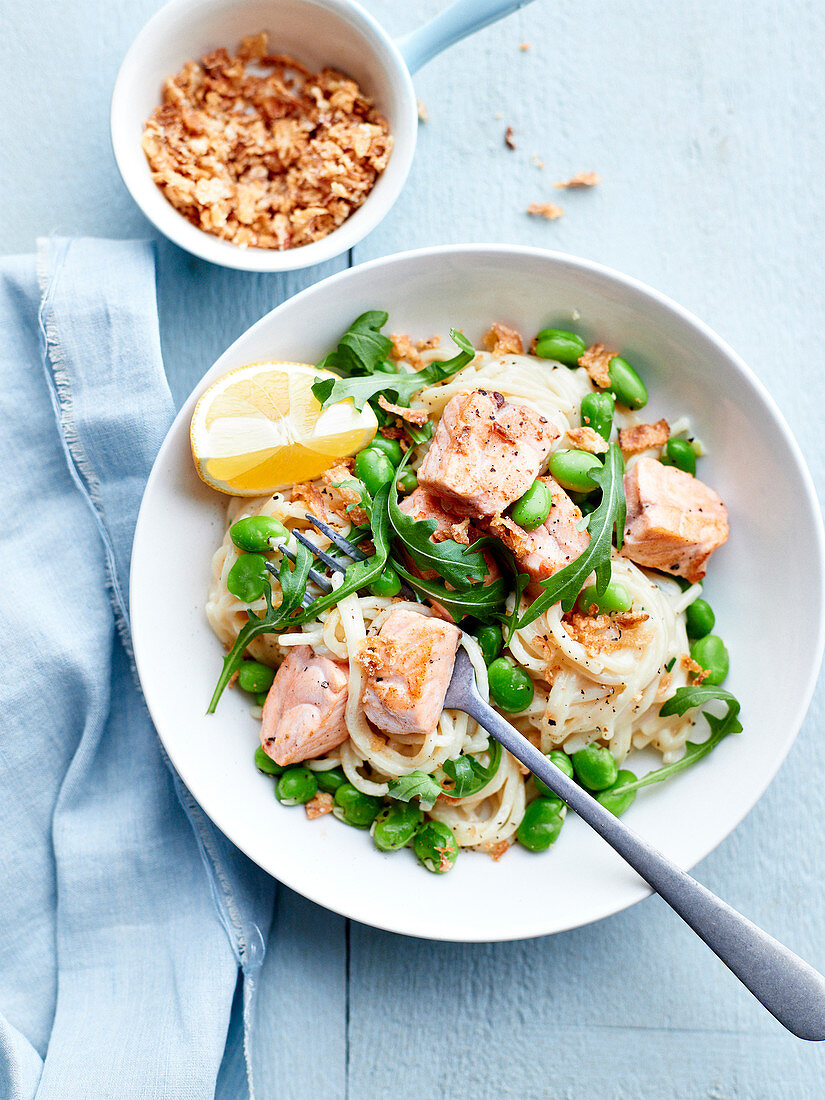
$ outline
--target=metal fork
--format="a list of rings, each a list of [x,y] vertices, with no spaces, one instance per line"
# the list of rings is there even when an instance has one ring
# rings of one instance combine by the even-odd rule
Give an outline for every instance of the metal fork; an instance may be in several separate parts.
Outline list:
[[[808,964],[708,890],[601,805],[554,764],[483,699],[478,692],[473,667],[464,648],[459,648],[443,706],[467,713],[593,828],[686,922],[775,1018],[798,1037],[809,1040],[825,1041],[825,978]],[[354,544],[312,515],[306,518],[354,561],[367,557]],[[295,536],[332,571],[343,572],[347,564],[319,550],[297,531]],[[309,576],[325,591],[332,591],[329,581],[313,568]]]
[[[348,555],[351,561],[344,561],[319,548],[301,532],[293,529],[292,533],[296,539],[309,550],[311,554],[331,572],[343,574],[352,561],[366,560],[368,555],[361,551],[355,543],[343,536],[332,527],[308,512],[305,517],[315,529],[325,536],[344,554]],[[328,578],[316,568],[310,567],[308,578],[327,594],[333,591],[333,587]],[[295,554],[284,546],[279,546],[280,552],[295,564]],[[302,598],[303,607],[308,607],[315,598],[307,591]],[[413,592],[402,581],[401,593],[409,598],[415,598]],[[267,569],[276,576],[279,569],[273,563],[267,562]]]

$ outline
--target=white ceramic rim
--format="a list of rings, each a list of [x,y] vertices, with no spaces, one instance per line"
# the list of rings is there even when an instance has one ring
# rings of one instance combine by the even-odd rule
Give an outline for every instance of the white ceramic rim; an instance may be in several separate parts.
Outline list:
[[[328,261],[348,251],[366,237],[384,218],[400,195],[411,169],[417,140],[417,101],[410,73],[397,45],[373,16],[354,0],[309,0],[312,4],[352,18],[365,40],[372,36],[385,49],[404,92],[406,118],[393,130],[392,179],[387,178],[385,187],[371,192],[361,206],[338,228],[321,240],[296,248],[282,251],[240,247],[197,228],[175,209],[158,189],[160,204],[144,198],[136,179],[137,170],[130,163],[132,138],[122,121],[129,90],[153,41],[164,36],[167,27],[188,12],[194,20],[205,0],[171,0],[144,25],[127,52],[117,74],[110,105],[110,137],[117,168],[125,186],[145,217],[167,238],[186,251],[216,265],[239,270],[270,273],[302,269]]]
[[[785,739],[776,746],[776,752],[754,797],[733,819],[725,831],[706,844],[685,864],[688,871],[717,847],[737,827],[762,796],[785,759],[798,734],[815,689],[825,648],[825,530],[813,481],[800,448],[770,392],[732,348],[696,316],[665,295],[633,277],[596,262],[530,246],[472,244],[431,246],[375,259],[337,273],[305,289],[266,314],[238,339],[242,339],[264,324],[285,307],[326,287],[366,271],[411,260],[461,254],[522,256],[547,259],[563,267],[609,279],[673,312],[683,322],[695,328],[727,359],[733,371],[757,392],[794,459],[800,487],[814,522],[820,612],[816,637],[811,644],[812,659],[805,687],[787,721]],[[639,878],[635,896],[622,899],[596,916],[547,931],[547,920],[520,921],[516,932],[500,932],[496,936],[435,934],[405,925],[402,912],[395,922],[376,923],[370,911],[370,898],[365,895],[363,903],[331,906],[322,889],[314,889],[315,876],[310,885],[292,875],[277,876],[277,880],[305,897],[352,920],[399,934],[455,942],[501,942],[531,938],[581,927],[620,912],[649,896],[653,891]],[[160,449],[147,483],[134,534],[137,542],[146,505],[180,420],[189,416],[203,382],[184,403]],[[190,791],[216,826],[240,848],[232,823],[226,819],[222,805],[208,805]],[[139,671],[144,635],[133,603],[132,622],[135,658]],[[164,741],[155,714],[152,686],[145,693],[147,706],[173,766],[177,767],[175,749]],[[233,343],[207,372],[218,375],[223,360],[229,357]],[[134,594],[134,585],[130,581],[130,602]]]

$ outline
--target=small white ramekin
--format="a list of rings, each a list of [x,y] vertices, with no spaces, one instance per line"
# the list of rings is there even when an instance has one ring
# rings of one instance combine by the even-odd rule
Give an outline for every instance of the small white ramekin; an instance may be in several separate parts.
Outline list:
[[[110,121],[113,150],[122,179],[145,216],[174,243],[203,259],[226,267],[262,272],[278,272],[320,264],[354,247],[381,221],[401,192],[411,167],[417,135],[417,105],[410,73],[460,38],[527,4],[531,0],[459,0],[434,20],[397,44],[372,17],[353,0],[172,0],[145,25],[125,56],[113,90]],[[388,120],[394,144],[389,163],[363,204],[342,225],[320,241],[285,251],[241,247],[198,229],[170,204],[153,180],[140,142],[145,123],[160,100],[163,82],[189,60],[197,60],[218,47],[234,48],[242,37],[268,30],[273,52],[291,54],[315,71],[333,66],[355,79]]]

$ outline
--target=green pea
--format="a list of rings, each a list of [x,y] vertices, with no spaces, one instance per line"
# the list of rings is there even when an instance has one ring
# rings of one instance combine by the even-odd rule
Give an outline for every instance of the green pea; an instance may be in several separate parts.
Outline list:
[[[308,803],[317,793],[318,787],[317,780],[313,772],[304,767],[289,767],[283,772],[278,780],[275,791],[278,801],[287,806],[291,806]]]
[[[384,437],[379,433],[370,442],[369,447],[382,452],[387,456],[393,465],[397,467],[401,463],[404,454],[400,442],[396,439],[389,439]]]
[[[411,493],[417,487],[418,483],[417,474],[412,470],[406,468],[397,481],[398,490],[402,493]]]
[[[250,553],[267,551],[271,549],[270,539],[286,539],[289,535],[287,528],[278,520],[273,517],[262,515],[257,515],[244,518],[233,524],[230,530],[230,536],[235,546],[244,551]]]
[[[395,467],[385,453],[378,448],[370,445],[356,455],[354,466],[355,476],[362,481],[370,494],[374,496],[382,486],[392,481],[395,474]]]
[[[593,429],[606,440],[609,439],[612,429],[615,402],[612,394],[605,392],[594,392],[586,395],[581,402],[581,424]]]
[[[254,699],[257,706],[263,707],[265,704],[268,696],[268,692],[264,691],[265,692],[254,693]]]
[[[501,709],[511,713],[522,711],[532,702],[534,695],[534,685],[527,672],[505,657],[498,657],[488,667],[488,677],[491,700]]]
[[[620,816],[628,809],[635,799],[636,795],[635,790],[622,794],[614,793],[624,784],[635,781],[637,777],[632,771],[625,769],[618,770],[616,781],[611,788],[604,789],[596,796],[596,800],[603,806],[616,816]]]
[[[553,764],[572,780],[574,777],[574,771],[572,763],[569,756],[566,752],[559,750],[552,750],[547,756]],[[534,783],[539,794],[549,799],[555,799],[561,807],[562,800],[548,787],[538,777],[534,776]]]
[[[567,450],[563,449],[553,453],[550,458],[550,471],[554,478],[564,489],[579,492],[589,492],[597,487],[597,483],[590,477],[590,471],[597,469],[602,465],[598,457],[587,452],[573,449]]]
[[[703,599],[699,598],[687,607],[685,614],[687,635],[692,640],[700,639],[711,633],[715,624],[715,615],[708,602]]]
[[[319,770],[314,773],[320,790],[327,793],[334,794],[340,786],[347,782],[346,778],[343,772],[339,767],[326,770]]]
[[[660,457],[660,461],[665,465],[671,465],[693,476],[696,472],[696,455],[690,443],[685,440],[673,437],[668,440]]]
[[[722,640],[718,635],[709,634],[694,641],[690,648],[690,656],[704,669],[708,670],[709,674],[702,681],[703,685],[717,686],[723,683],[729,671],[729,654]]]
[[[541,526],[549,516],[552,506],[552,496],[550,488],[544,480],[538,478],[529,489],[513,504],[510,514],[513,521],[527,531],[531,531]]]
[[[259,662],[251,660],[244,660],[238,671],[238,684],[243,690],[252,694],[268,692],[274,679],[275,671],[270,667]]]
[[[529,850],[535,852],[544,851],[556,841],[562,828],[564,820],[555,801],[551,799],[539,797],[528,804],[516,834],[518,841]]]
[[[391,566],[387,565],[377,579],[369,585],[369,590],[374,596],[382,598],[388,597],[392,597],[398,594],[401,588],[401,581],[397,573]]]
[[[262,746],[258,746],[254,755],[254,760],[257,767],[263,773],[271,775],[281,775],[285,770],[285,766],[279,765],[270,757],[265,752]]]
[[[431,819],[422,824],[414,835],[413,850],[426,869],[437,874],[447,873],[453,866],[458,854],[458,844],[452,830],[443,823]]]
[[[618,772],[618,766],[615,759],[609,749],[594,743],[572,754],[571,757],[575,774],[581,784],[592,791],[603,790],[608,788],[615,784]]]
[[[262,596],[269,582],[269,576],[266,566],[266,560],[262,555],[255,553],[245,553],[240,556],[231,568],[227,577],[227,590],[233,595],[245,603],[253,603]]]
[[[376,818],[373,833],[373,839],[377,847],[383,851],[394,851],[404,847],[410,842],[423,819],[423,814],[419,807],[411,803],[393,802],[382,809]]]
[[[619,356],[614,356],[609,363],[608,372],[610,380],[610,390],[615,397],[616,401],[631,409],[640,409],[647,403],[648,397],[647,391],[645,386],[635,369],[623,358]]]
[[[338,819],[351,826],[363,829],[369,828],[384,805],[383,799],[360,792],[350,782],[344,782],[335,790],[333,813]]]
[[[502,630],[499,626],[490,624],[479,627],[474,633],[480,647],[485,662],[488,666],[500,655],[503,644]]]
[[[632,605],[632,598],[626,587],[618,581],[610,580],[602,596],[598,595],[596,584],[587,586],[581,593],[578,599],[579,607],[586,613],[592,605],[596,606],[598,613],[624,612],[629,611]]]
[[[574,333],[564,330],[548,328],[539,332],[536,337],[536,355],[541,358],[555,360],[572,367],[577,366],[579,357],[586,351],[586,344],[579,336]]]

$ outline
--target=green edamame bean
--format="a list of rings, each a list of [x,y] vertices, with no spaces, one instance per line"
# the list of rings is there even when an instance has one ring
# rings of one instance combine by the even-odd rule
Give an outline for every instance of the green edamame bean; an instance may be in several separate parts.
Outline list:
[[[317,780],[313,772],[304,767],[289,767],[283,772],[278,780],[275,793],[278,801],[287,806],[291,806],[308,803],[317,793],[318,787]]]
[[[401,581],[397,573],[391,566],[387,565],[377,579],[369,585],[370,592],[375,596],[380,598],[391,597],[397,595],[401,588]]]
[[[244,518],[233,524],[230,530],[230,536],[235,546],[248,553],[269,551],[271,547],[270,539],[286,539],[289,535],[287,528],[278,520],[273,517],[262,515],[257,515]]]
[[[268,692],[264,691],[264,692],[255,693],[254,698],[256,705],[262,707],[265,705],[266,700],[268,696]]]
[[[567,450],[562,449],[551,454],[549,467],[551,473],[557,482],[566,490],[588,493],[597,487],[597,483],[590,477],[590,471],[594,470],[601,466],[601,462],[596,456],[584,451],[571,449]]]
[[[715,615],[709,603],[702,598],[698,598],[685,610],[687,636],[692,640],[700,639],[711,633],[715,624]]]
[[[610,380],[610,391],[615,397],[616,401],[631,409],[640,409],[647,403],[648,397],[647,391],[645,386],[635,369],[621,356],[614,356],[611,360],[608,367],[608,373]]]
[[[347,782],[346,778],[343,772],[339,767],[326,770],[319,770],[314,773],[320,790],[326,793],[334,794],[340,786]]]
[[[610,580],[602,596],[598,595],[596,584],[587,586],[581,593],[578,599],[579,607],[586,612],[595,604],[598,614],[629,611],[632,605],[632,598],[626,587],[618,581]]]
[[[383,451],[370,445],[356,455],[354,466],[355,476],[362,481],[370,494],[374,496],[382,486],[392,481],[395,474],[395,467]]]
[[[238,671],[238,683],[240,688],[252,694],[268,692],[274,679],[275,671],[270,667],[259,662],[251,660],[244,660]]]
[[[579,357],[586,351],[586,344],[579,336],[574,333],[564,330],[548,328],[540,331],[536,337],[536,355],[541,358],[555,360],[571,367],[577,366]]]
[[[709,634],[694,641],[690,648],[690,656],[704,669],[708,670],[709,674],[701,682],[706,686],[717,686],[723,683],[729,671],[729,654],[722,640],[718,635]]]
[[[528,804],[516,834],[518,841],[529,850],[535,852],[544,851],[556,841],[563,825],[563,818],[556,803],[550,799],[539,797]]]
[[[405,469],[401,476],[397,481],[397,485],[399,492],[407,494],[412,492],[417,486],[418,482],[417,475],[413,470]]]
[[[373,838],[376,845],[381,851],[394,851],[404,847],[410,842],[423,819],[423,814],[419,807],[411,803],[393,802],[382,809],[376,817]]]
[[[503,644],[503,638],[501,628],[492,624],[479,627],[474,633],[480,647],[485,662],[488,666],[500,655]]]
[[[269,775],[280,775],[286,770],[284,766],[278,764],[267,755],[261,745],[255,751],[254,758],[255,764],[260,771]]]
[[[581,401],[581,419],[582,425],[593,429],[606,440],[609,439],[612,429],[615,402],[612,394],[608,392],[594,392],[586,395]]]
[[[601,791],[596,797],[597,801],[617,817],[622,815],[635,800],[636,794],[635,790],[622,794],[618,794],[618,789],[624,784],[635,781],[637,777],[632,771],[625,769],[618,770],[616,781],[612,787]]]
[[[614,785],[618,774],[618,766],[615,759],[609,749],[594,743],[572,754],[571,758],[576,777],[582,785],[592,791],[598,791],[606,789]]]
[[[396,468],[402,462],[404,453],[398,440],[386,438],[379,433],[370,442],[369,447],[382,452],[386,455]]]
[[[665,465],[671,465],[693,476],[696,472],[696,455],[690,443],[685,440],[677,438],[670,438],[665,445],[659,460]]]
[[[416,831],[413,842],[413,850],[426,869],[439,875],[448,872],[455,863],[458,853],[458,845],[452,830],[440,821],[428,820]]]
[[[532,702],[534,695],[534,685],[527,672],[505,657],[498,657],[488,666],[488,677],[491,700],[501,709],[511,713],[522,711]]]
[[[347,824],[357,828],[366,829],[371,825],[385,804],[381,798],[359,792],[350,782],[344,782],[335,790],[333,812],[336,817]]]
[[[538,478],[533,484],[513,505],[511,509],[511,517],[514,522],[527,531],[531,531],[541,526],[549,516],[552,506],[552,496],[550,488],[544,480]]]
[[[552,750],[547,756],[552,763],[571,779],[574,779],[574,769],[570,758],[568,754],[561,750]],[[561,807],[562,801],[538,777],[534,776],[534,783],[540,795],[550,799],[555,799]]]
[[[227,579],[227,590],[233,595],[245,603],[252,603],[262,596],[268,583],[269,574],[266,568],[266,560],[262,555],[255,553],[245,553],[240,556],[230,570]]]

